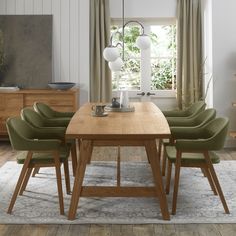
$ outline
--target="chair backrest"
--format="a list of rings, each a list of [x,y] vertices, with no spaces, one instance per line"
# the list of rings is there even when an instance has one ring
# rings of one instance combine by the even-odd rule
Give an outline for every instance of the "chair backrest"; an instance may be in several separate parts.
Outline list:
[[[194,134],[194,138],[188,139],[176,139],[176,144],[175,144],[177,149],[188,150],[188,151],[193,150],[197,150],[202,151],[206,150],[211,151],[219,150],[224,147],[224,145],[227,134],[229,123],[229,119],[227,118],[216,118],[199,128],[198,127],[197,133]]]
[[[22,119],[30,124],[35,127],[44,127],[44,123],[45,123],[43,118],[35,111],[29,108],[25,108],[21,110],[21,117]]]
[[[194,119],[195,119],[195,123],[198,125],[203,125],[214,119],[216,116],[216,110],[212,108],[208,109],[207,109],[203,111],[202,111],[198,114],[196,116]]]
[[[187,116],[193,116],[201,111],[203,111],[205,109],[206,105],[207,104],[203,101],[199,101],[194,103],[190,106],[190,107],[186,109],[186,112]]]
[[[219,150],[223,148],[227,135],[229,124],[229,119],[220,117],[215,119],[210,122],[205,126],[205,130],[206,136],[210,138],[211,139],[211,143],[209,145],[209,150]]]
[[[29,146],[28,140],[33,138],[34,136],[34,132],[32,128],[29,124],[18,117],[12,117],[14,118],[9,118],[6,123],[8,133],[12,147],[16,150],[28,150],[28,146]]]
[[[55,113],[53,109],[51,109],[51,107],[44,103],[36,102],[35,102],[33,106],[34,110],[41,115],[48,118],[54,118],[55,115],[53,114]]]

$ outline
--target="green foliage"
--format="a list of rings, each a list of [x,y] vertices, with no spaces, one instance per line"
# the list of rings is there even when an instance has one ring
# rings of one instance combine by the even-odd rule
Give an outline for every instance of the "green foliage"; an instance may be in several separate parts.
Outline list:
[[[151,83],[151,89],[154,90],[158,90],[171,89],[176,86],[171,84],[175,81],[176,71],[176,58],[174,57],[170,58],[152,60],[151,66],[152,70],[151,75],[152,78]],[[162,30],[164,30],[167,36],[166,38],[167,42],[167,50],[170,50],[170,52],[175,53],[176,49],[176,42],[175,38],[176,34],[176,27],[172,26],[162,26]],[[151,33],[150,37],[153,44],[153,45],[157,45],[159,44],[159,40],[158,35],[154,34],[156,33]]]
[[[172,60],[163,60],[159,61],[156,61],[152,63],[152,75],[151,88],[152,90],[167,89],[172,89],[172,76],[173,78],[172,71]]]
[[[121,88],[126,82],[126,86],[130,88],[134,87],[140,89],[141,80],[140,69],[140,51],[135,43],[137,38],[140,34],[140,26],[134,26],[130,25],[125,27],[124,44],[124,57],[125,61],[123,69],[120,75],[120,82]],[[160,56],[156,58],[151,60],[151,90],[167,89],[171,89],[176,85],[172,86],[172,84],[175,79],[176,58],[171,56],[170,58],[165,57],[161,58],[161,54]],[[163,46],[159,35],[154,32],[150,32],[150,37],[153,47],[156,47],[159,56],[159,51],[167,51],[175,53],[176,49],[176,42],[175,38],[176,32],[176,26],[162,26],[161,28],[167,36]],[[118,34],[115,34],[114,43],[121,42],[122,40],[122,35]],[[121,29],[117,26],[112,26],[111,33],[115,33],[118,29],[121,34],[122,32],[122,27]],[[117,88],[116,81],[113,81],[113,89]],[[122,55],[122,48],[120,48],[120,52]]]

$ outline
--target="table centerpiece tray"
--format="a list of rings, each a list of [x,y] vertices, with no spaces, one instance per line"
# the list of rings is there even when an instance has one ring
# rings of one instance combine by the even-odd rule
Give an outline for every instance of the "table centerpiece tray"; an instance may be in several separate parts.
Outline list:
[[[112,105],[107,105],[105,108],[106,111],[115,112],[133,112],[135,111],[135,107],[134,106],[124,107],[119,107],[115,108],[117,107],[112,107]]]

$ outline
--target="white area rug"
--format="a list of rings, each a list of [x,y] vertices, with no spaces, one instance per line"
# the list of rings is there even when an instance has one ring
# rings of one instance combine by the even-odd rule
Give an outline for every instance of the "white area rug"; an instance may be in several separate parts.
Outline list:
[[[98,223],[107,224],[134,224],[157,223],[170,223],[174,224],[179,223],[236,223],[236,161],[223,161],[215,167],[231,213],[229,216],[225,214],[221,203],[218,196],[214,196],[210,188],[206,178],[203,177],[201,171],[197,169],[182,168],[181,172],[179,192],[177,208],[177,214],[171,217],[171,221],[163,221],[160,212],[158,200],[154,198],[81,198],[79,204],[76,220],[72,221],[67,221],[67,215],[71,196],[66,195],[64,190],[64,196],[66,216],[60,216],[54,168],[47,168],[41,169],[40,173],[35,178],[31,178],[23,196],[19,196],[13,209],[12,216],[6,213],[12,194],[22,166],[12,162],[7,162],[0,170],[0,224],[71,224]],[[115,162],[92,162],[88,167],[86,172],[85,181],[87,185],[115,185],[116,167]],[[122,179],[122,185],[152,185],[152,177],[149,165],[145,162],[139,162],[133,163],[127,162],[123,162],[121,171]],[[169,210],[171,208],[172,190],[168,197]],[[73,182],[73,176],[70,181]],[[64,180],[63,187],[65,187]]]

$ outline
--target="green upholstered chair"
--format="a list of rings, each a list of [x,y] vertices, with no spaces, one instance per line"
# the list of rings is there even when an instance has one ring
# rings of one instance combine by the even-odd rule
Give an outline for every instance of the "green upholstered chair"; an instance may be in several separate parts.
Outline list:
[[[181,124],[183,126],[178,126],[170,127],[171,133],[171,140],[165,140],[161,141],[164,146],[169,145],[174,142],[175,139],[180,138],[190,137],[193,132],[197,132],[198,128],[199,128],[215,118],[216,116],[216,110],[212,108],[201,111],[193,117],[188,119],[186,118],[179,118],[178,124],[180,125]],[[164,154],[162,157],[162,175],[165,176],[166,164],[166,158]]]
[[[205,109],[206,105],[207,104],[203,101],[199,101],[194,103],[193,104],[184,110],[176,110],[162,111],[166,118],[167,117],[189,117],[189,118],[195,115],[201,111]]]
[[[229,124],[229,120],[226,118],[216,118],[193,132],[189,134],[189,139],[186,134],[185,139],[176,139],[175,145],[169,146],[165,146],[165,154],[168,159],[168,170],[167,177],[166,192],[169,193],[170,184],[171,176],[172,164],[175,164],[175,175],[174,188],[172,208],[172,214],[176,213],[177,200],[179,181],[180,171],[181,167],[190,167],[199,168],[203,169],[211,187],[213,191],[216,196],[218,194],[223,205],[226,214],[230,213],[221,188],[215,171],[213,165],[220,162],[220,156],[213,151],[219,150],[223,148],[226,137]]]
[[[59,112],[54,110],[48,105],[44,103],[36,102],[35,102],[33,106],[34,110],[41,115],[41,116],[46,118],[58,124],[58,126],[61,126],[63,123],[63,126],[68,126],[69,123],[71,119],[74,114],[74,112]]]
[[[189,118],[190,117],[166,117],[167,120],[170,127],[175,127],[179,126],[184,127],[188,127],[197,126],[202,123],[202,121],[206,115],[207,114],[210,118],[213,111],[214,110],[208,109],[206,110],[209,111],[205,114],[204,112],[205,110],[199,112]],[[207,119],[205,119],[206,121],[207,123]]]
[[[10,214],[14,206],[18,194],[22,194],[26,187],[32,171],[36,167],[55,167],[56,171],[57,183],[59,200],[60,210],[60,214],[64,214],[64,209],[63,196],[61,176],[61,171],[60,167],[63,162],[64,166],[66,184],[66,188],[68,195],[70,192],[70,182],[68,164],[69,150],[68,146],[64,144],[60,139],[60,134],[57,138],[57,133],[50,133],[46,132],[42,129],[32,127],[28,123],[17,117],[13,118],[9,118],[6,123],[9,136],[11,144],[14,149],[18,151],[22,151],[17,156],[17,161],[19,164],[23,164],[23,166],[19,177],[7,212]]]
[[[21,110],[21,118],[31,125],[32,126],[38,128],[43,128],[44,132],[47,132],[48,134],[53,133],[59,135],[61,139],[65,142],[65,137],[66,127],[64,126],[61,127],[56,125],[58,124],[40,115],[35,111],[33,109],[27,108],[25,108]],[[67,143],[71,148],[71,154],[72,162],[73,174],[74,176],[76,171],[77,165],[77,159],[76,144],[75,140],[68,140]],[[38,169],[36,168],[33,174],[33,177],[38,171]]]
[[[33,106],[35,110],[36,111],[43,116],[47,117],[48,118],[63,118],[67,117],[68,118],[72,118],[75,113],[76,112],[59,112],[54,110],[48,105],[44,103],[39,102],[35,102]]]

